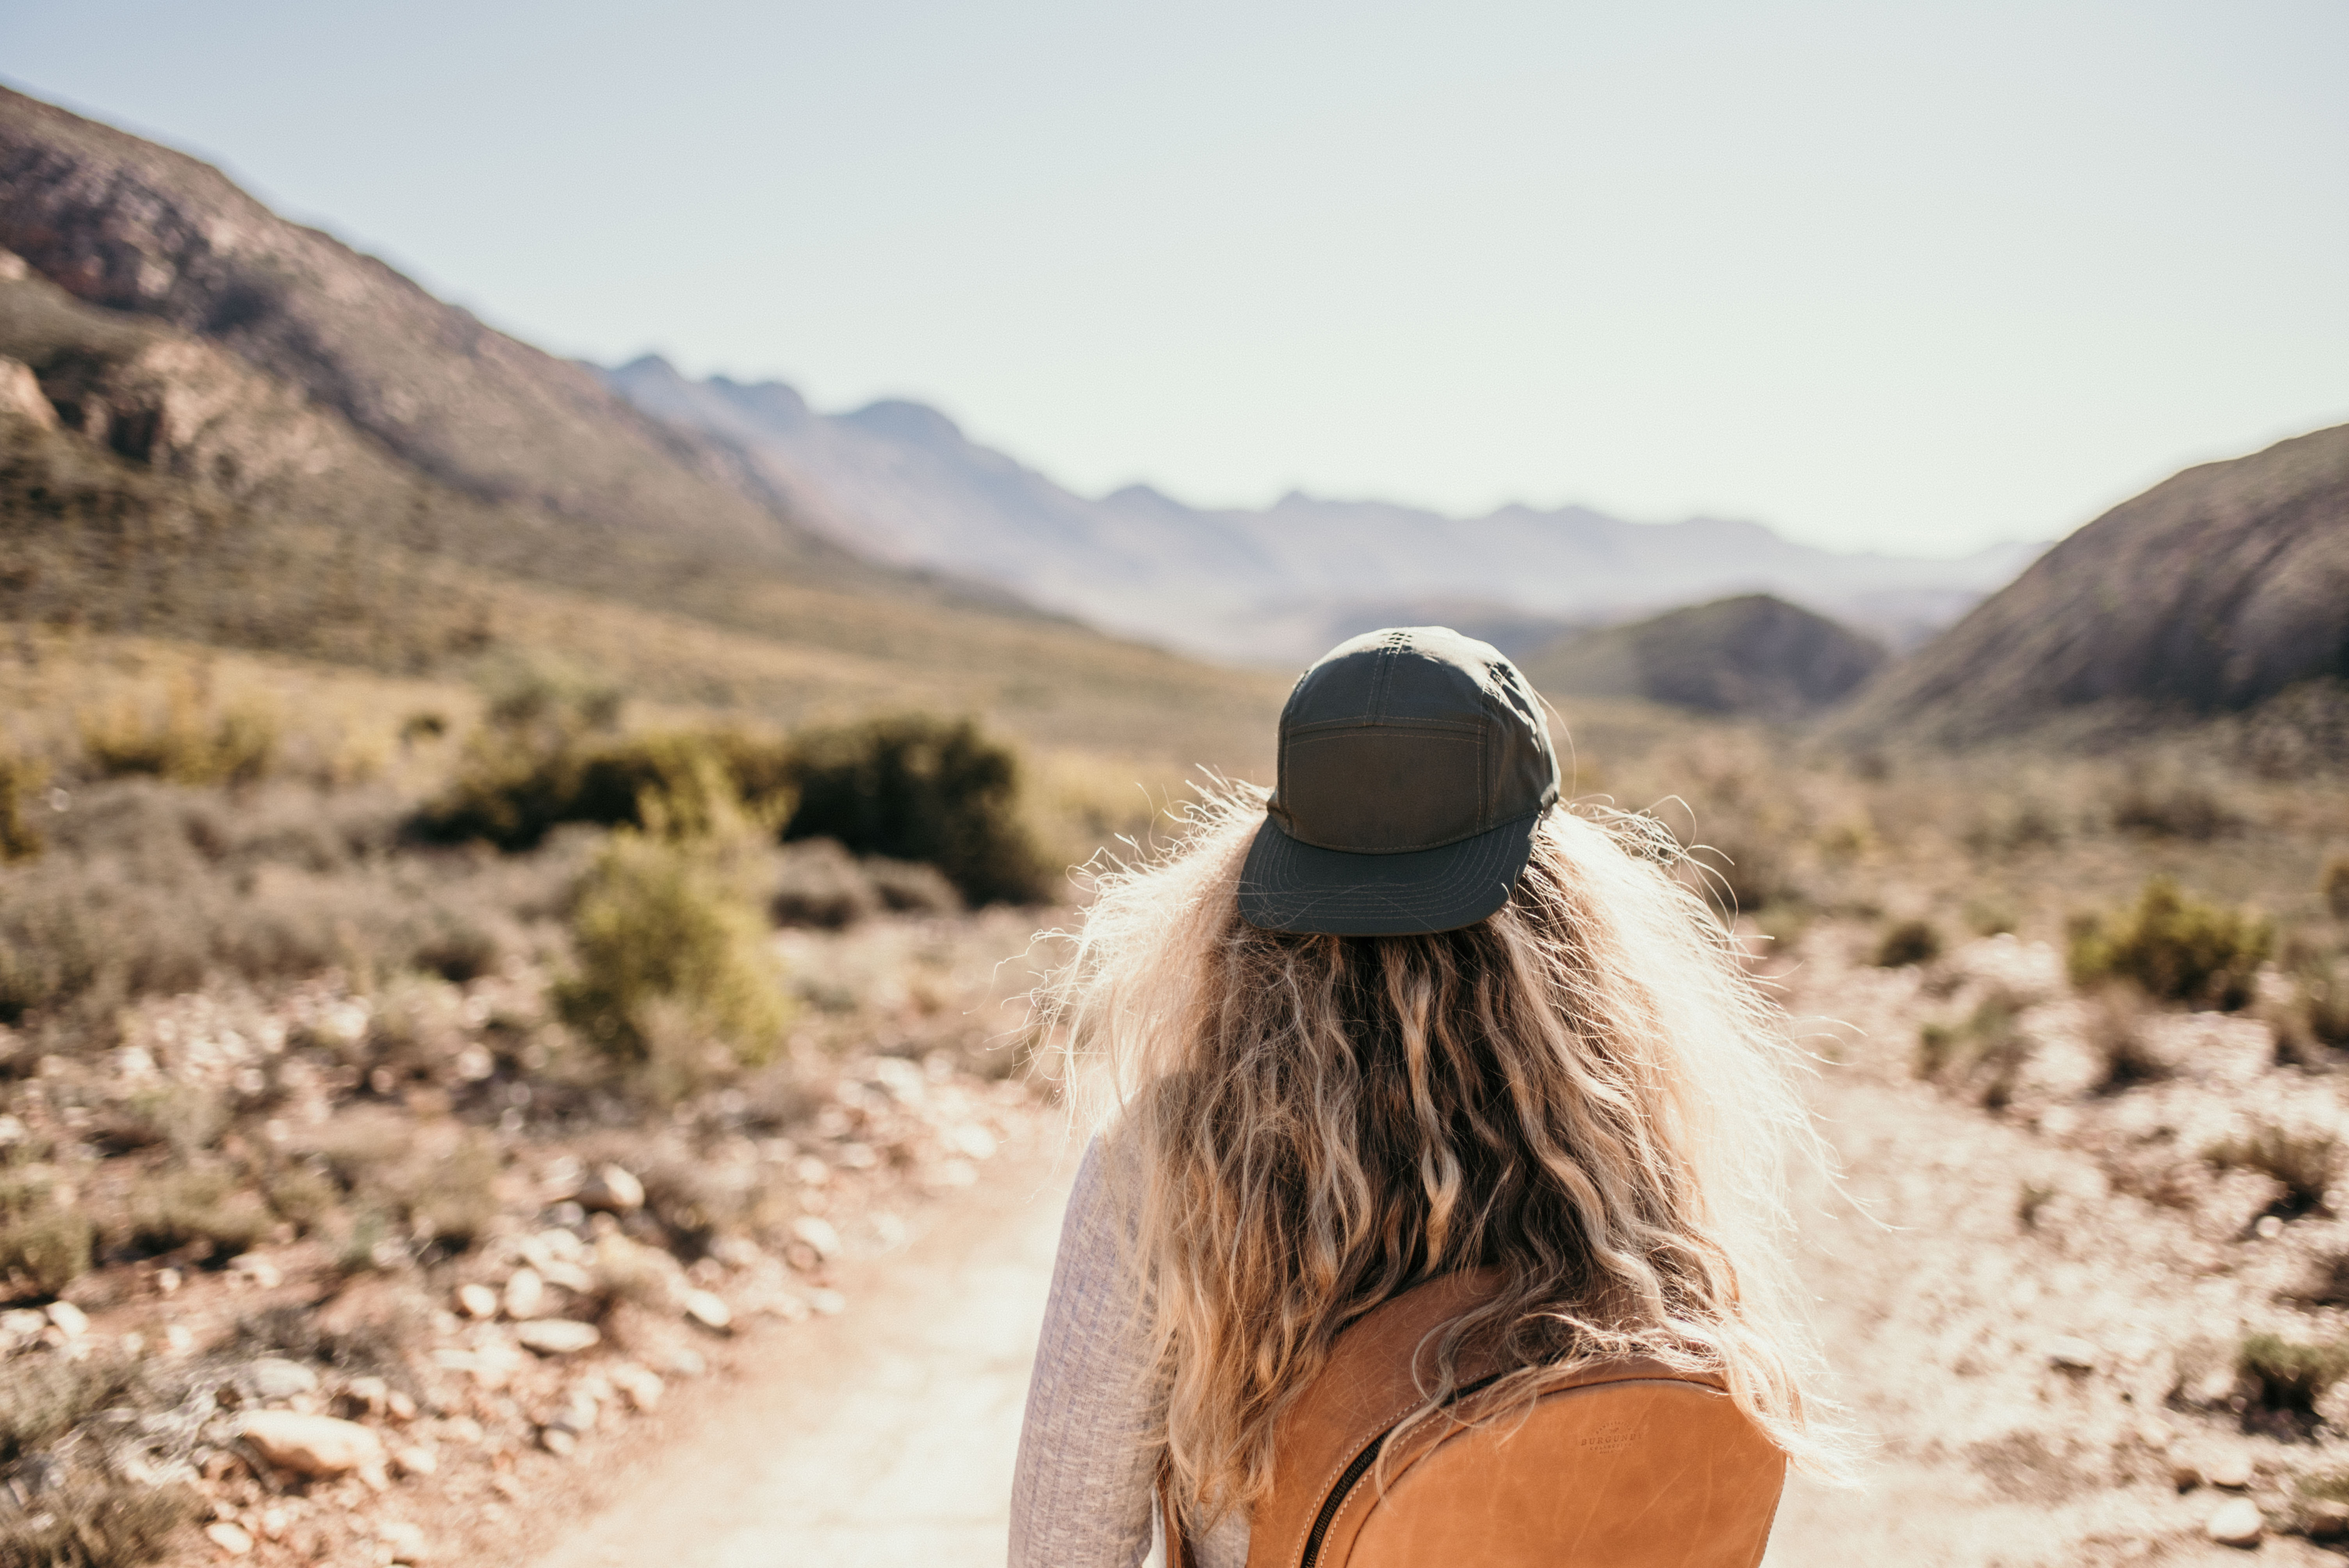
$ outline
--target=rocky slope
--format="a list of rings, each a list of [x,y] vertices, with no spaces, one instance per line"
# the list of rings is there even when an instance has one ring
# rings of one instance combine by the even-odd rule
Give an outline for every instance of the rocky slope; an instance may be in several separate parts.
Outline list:
[[[348,423],[416,472],[481,500],[525,503],[578,521],[642,531],[808,568],[845,569],[845,555],[808,536],[744,489],[740,469],[713,447],[638,416],[588,373],[497,332],[326,234],[281,220],[208,164],[14,92],[0,89],[0,242],[77,297],[114,311],[153,319],[222,346]]]
[[[2349,680],[2349,425],[2285,441],[2254,455],[2189,469],[2108,512],[2070,537],[1924,651],[1889,673],[1852,715],[1854,733],[1911,733],[1954,744],[1976,742],[2052,722],[2135,727],[2251,710],[2299,686]]]
[[[1754,593],[1679,610],[1631,624],[1568,634],[1520,661],[1537,688],[1551,696],[1634,697],[1710,714],[1781,720],[1803,717],[1843,699],[1888,662],[1883,645],[1836,622],[1769,595]]]
[[[1943,624],[2012,576],[2039,547],[2002,546],[1955,562],[1832,552],[1795,544],[1754,523],[1699,518],[1664,525],[1629,523],[1580,506],[1545,511],[1516,505],[1467,520],[1380,502],[1336,501],[1293,493],[1265,511],[1196,509],[1141,485],[1096,500],[1076,495],[1011,458],[974,442],[936,409],[894,399],[839,416],[817,414],[787,385],[688,380],[665,361],[648,356],[605,375],[644,412],[723,443],[812,525],[885,560],[976,577],[1108,627],[1199,653],[1283,663],[1308,660],[1347,635],[1381,624],[1433,621],[1513,627],[1545,620],[1551,631],[1741,590],[1768,589],[1906,640]]]

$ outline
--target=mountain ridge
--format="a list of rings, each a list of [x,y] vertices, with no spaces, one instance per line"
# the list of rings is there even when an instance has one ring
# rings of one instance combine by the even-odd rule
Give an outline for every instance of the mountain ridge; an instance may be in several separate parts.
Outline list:
[[[885,398],[837,414],[816,412],[786,383],[688,378],[663,356],[650,354],[603,373],[608,384],[647,413],[721,441],[817,527],[899,565],[921,564],[995,582],[1030,600],[1112,630],[1208,656],[1291,665],[1413,605],[1464,605],[1496,625],[1545,617],[1552,633],[1746,591],[1776,592],[1909,645],[2011,577],[2041,547],[2002,545],[1951,562],[1798,545],[1752,520],[1698,517],[1661,524],[1628,522],[1588,507],[1510,504],[1468,519],[1381,500],[1324,498],[1294,490],[1267,508],[1195,508],[1145,483],[1084,497],[1009,455],[970,439],[948,415],[905,398]]]

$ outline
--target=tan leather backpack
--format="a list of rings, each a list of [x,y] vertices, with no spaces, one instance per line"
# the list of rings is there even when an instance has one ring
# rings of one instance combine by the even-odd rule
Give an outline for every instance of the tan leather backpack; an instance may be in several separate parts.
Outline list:
[[[1428,1334],[1471,1308],[1494,1284],[1487,1274],[1464,1274],[1432,1282],[1383,1305],[1340,1336],[1328,1366],[1285,1416],[1276,1434],[1274,1490],[1251,1516],[1247,1568],[1754,1568],[1764,1552],[1785,1479],[1785,1457],[1715,1384],[1645,1360],[1625,1360],[1581,1367],[1542,1390],[1529,1412],[1475,1426],[1483,1386],[1464,1357],[1464,1391],[1449,1408],[1459,1419],[1424,1421],[1398,1435],[1394,1429],[1422,1404],[1412,1365],[1429,1366]],[[1167,1568],[1192,1568],[1180,1528],[1166,1511]]]

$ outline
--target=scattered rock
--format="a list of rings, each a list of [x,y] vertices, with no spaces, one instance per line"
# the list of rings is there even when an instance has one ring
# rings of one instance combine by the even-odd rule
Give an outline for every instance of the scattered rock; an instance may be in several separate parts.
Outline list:
[[[2217,1544],[2240,1547],[2257,1546],[2264,1532],[2265,1523],[2258,1506],[2248,1498],[2237,1498],[2221,1504],[2208,1519],[2205,1528],[2207,1536]]]
[[[725,1300],[711,1291],[699,1289],[688,1292],[684,1297],[683,1309],[688,1318],[698,1325],[713,1332],[727,1333],[731,1329],[732,1313]]]
[[[344,1386],[343,1398],[352,1408],[364,1415],[380,1416],[386,1413],[389,1405],[391,1392],[386,1381],[378,1377],[367,1376],[349,1379]]]
[[[540,1430],[539,1440],[545,1450],[560,1458],[568,1457],[575,1451],[578,1440],[574,1433],[561,1425],[549,1425]]]
[[[205,1525],[203,1533],[226,1554],[239,1557],[251,1554],[255,1543],[253,1535],[236,1522],[223,1520]]]
[[[586,1210],[622,1213],[632,1212],[643,1207],[646,1198],[644,1187],[637,1177],[621,1165],[607,1163],[599,1167],[579,1189],[574,1200]]]
[[[46,1310],[47,1320],[68,1338],[78,1338],[88,1332],[89,1324],[87,1315],[78,1307],[67,1301],[59,1300],[50,1304]]]
[[[238,1371],[235,1380],[240,1391],[253,1402],[264,1404],[280,1402],[316,1391],[320,1383],[316,1373],[311,1367],[282,1357],[269,1357],[251,1361]]]
[[[795,1239],[805,1243],[815,1252],[819,1261],[830,1261],[841,1255],[843,1243],[836,1228],[820,1216],[802,1215],[792,1222],[791,1229]]]
[[[500,1299],[497,1293],[485,1284],[474,1283],[459,1286],[454,1294],[457,1307],[464,1315],[479,1320],[485,1320],[496,1316],[500,1308]]]
[[[826,1288],[813,1290],[808,1293],[806,1299],[808,1306],[819,1315],[837,1315],[844,1310],[847,1304],[845,1296],[838,1291]]]
[[[389,1457],[398,1474],[412,1477],[428,1477],[436,1473],[439,1468],[438,1453],[430,1448],[411,1444],[394,1449]]]
[[[524,1266],[515,1269],[506,1282],[502,1298],[502,1308],[508,1316],[519,1321],[541,1317],[545,1305],[546,1291],[542,1275],[533,1268]]]
[[[2180,1456],[2173,1456],[2170,1462],[2170,1475],[2174,1486],[2180,1492],[2190,1491],[2203,1484],[2204,1477],[2200,1466],[2191,1459]]]
[[[336,1418],[288,1411],[255,1411],[242,1417],[238,1432],[267,1464],[309,1478],[357,1474],[378,1485],[387,1459],[381,1440],[374,1431],[357,1423]]]
[[[235,1276],[259,1288],[274,1289],[284,1283],[283,1272],[271,1261],[258,1254],[247,1253],[241,1254],[231,1263],[230,1271]]]
[[[429,1556],[428,1541],[421,1528],[407,1521],[391,1520],[378,1522],[375,1527],[376,1538],[385,1545],[390,1547],[398,1561],[409,1563],[419,1563]]]
[[[2097,1368],[2103,1354],[2101,1348],[2090,1341],[2074,1337],[2058,1337],[2046,1342],[2044,1349],[2048,1364],[2055,1369],[2072,1373],[2089,1373]]]
[[[2302,1524],[2306,1533],[2312,1540],[2336,1541],[2349,1535],[2349,1503],[2329,1500],[2309,1500],[2302,1503]]]
[[[2253,1480],[2253,1470],[2250,1456],[2240,1451],[2220,1456],[2205,1466],[2203,1470],[2204,1478],[2210,1486],[2227,1490],[2240,1491],[2250,1488]]]
[[[524,1347],[542,1355],[554,1356],[570,1355],[591,1348],[599,1343],[603,1336],[595,1325],[562,1318],[543,1318],[518,1324],[515,1329],[515,1339]]]
[[[649,1411],[657,1408],[665,1394],[665,1382],[657,1374],[635,1363],[623,1363],[608,1370],[608,1379],[634,1408],[640,1411]]]

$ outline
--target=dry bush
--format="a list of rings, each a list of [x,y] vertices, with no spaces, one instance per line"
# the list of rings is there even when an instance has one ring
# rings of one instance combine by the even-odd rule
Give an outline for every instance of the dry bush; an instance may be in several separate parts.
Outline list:
[[[94,1229],[86,1214],[57,1203],[50,1183],[46,1178],[0,1172],[0,1300],[38,1299],[55,1296],[91,1267]]]
[[[156,1082],[104,1103],[94,1114],[88,1140],[104,1153],[118,1154],[152,1147],[165,1146],[182,1158],[211,1149],[227,1128],[230,1113],[216,1097],[198,1088],[169,1082]]]
[[[216,973],[258,981],[304,977],[336,965],[375,975],[419,967],[461,979],[483,973],[522,941],[521,927],[561,910],[585,851],[575,837],[563,836],[533,857],[484,857],[452,851],[397,852],[399,812],[379,794],[351,799],[290,786],[236,798],[135,780],[78,791],[72,810],[58,815],[49,851],[36,861],[0,869],[0,1024],[48,1016],[101,1037],[113,1015],[136,995],[191,990]]]
[[[2146,1026],[2147,1015],[2141,998],[2125,990],[2107,987],[2086,999],[2083,1041],[2099,1066],[2095,1092],[2112,1095],[2140,1085],[2165,1080],[2175,1074],[2174,1063],[2154,1047]]]
[[[2319,877],[2319,892],[2329,913],[2336,919],[2349,920],[2349,853],[2333,855],[2325,864]]]
[[[2133,773],[2113,810],[2113,824],[2119,830],[2147,836],[2205,842],[2242,829],[2244,819],[2214,787],[2199,779],[2147,778]]]
[[[1766,840],[1723,833],[1721,843],[1692,846],[1688,866],[1701,882],[1703,893],[1726,914],[1755,913],[1795,895],[1799,892],[1782,852]]]
[[[36,760],[0,752],[0,861],[29,858],[43,850],[45,840],[28,814],[47,781],[47,769]]]
[[[252,1248],[271,1228],[274,1221],[258,1194],[249,1191],[233,1171],[213,1165],[167,1170],[140,1178],[124,1197],[119,1210],[101,1223],[108,1251],[150,1255],[193,1248],[206,1260],[222,1260]]]
[[[1940,931],[1930,922],[1920,918],[1899,922],[1887,931],[1871,961],[1876,966],[1889,968],[1904,967],[1930,963],[1940,956],[1943,950],[1943,942]]]
[[[2239,1009],[2252,997],[2257,971],[2274,945],[2271,924],[2252,912],[2228,909],[2190,899],[2167,876],[2148,880],[2134,910],[2120,917],[2087,916],[2074,922],[2067,958],[2073,982],[2085,985],[2109,979],[2131,980],[2156,999]]]
[[[2219,1170],[2245,1169],[2265,1173],[2285,1187],[2290,1206],[2298,1212],[2321,1206],[2340,1171],[2343,1152],[2337,1137],[2321,1130],[2295,1131],[2269,1123],[2246,1135],[2226,1139],[2203,1150],[2201,1158]]]
[[[2246,1336],[2238,1346],[2236,1364],[2239,1376],[2257,1390],[2253,1397],[2266,1410],[2313,1414],[2316,1402],[2331,1386],[2349,1373],[2349,1342],[2335,1341],[2314,1345],[2287,1341],[2273,1334],[2261,1333]]]
[[[142,775],[185,785],[252,784],[269,774],[279,752],[280,727],[275,714],[264,705],[247,701],[210,713],[190,685],[174,684],[160,714],[127,696],[80,720],[80,733],[86,769],[99,779]]]
[[[1992,1111],[2002,1109],[2012,1099],[2016,1076],[2028,1053],[2028,1044],[2016,1026],[2023,1007],[2018,999],[2002,994],[1986,997],[1965,1021],[1957,1025],[1929,1023],[1920,1027],[1915,1069],[1918,1077],[1967,1095]]]
[[[2306,1282],[2292,1298],[2309,1305],[2324,1306],[2349,1306],[2349,1252],[2335,1252],[2316,1261]]]
[[[37,1354],[16,1357],[0,1364],[0,1466],[50,1448],[93,1414],[123,1401],[140,1388],[141,1374],[136,1362],[97,1355],[75,1360],[58,1355]]]
[[[352,1218],[341,1260],[347,1270],[372,1266],[378,1244],[400,1240],[391,1233],[396,1225],[413,1246],[461,1253],[489,1233],[498,1213],[494,1184],[502,1162],[493,1139],[478,1130],[461,1130],[453,1139],[419,1139],[413,1123],[395,1112],[378,1110],[347,1115],[331,1123],[310,1154],[338,1188]],[[291,1200],[297,1205],[316,1203],[318,1190],[305,1183],[292,1188]],[[328,1214],[321,1209],[304,1223],[319,1229]]]
[[[400,1385],[409,1381],[406,1350],[425,1327],[418,1314],[407,1313],[357,1319],[349,1328],[329,1329],[321,1326],[315,1309],[294,1304],[272,1307],[238,1318],[229,1349],[241,1357],[274,1356],[332,1367],[347,1374],[387,1376]]]
[[[778,924],[837,930],[884,912],[947,915],[961,912],[962,900],[942,872],[928,865],[873,857],[859,861],[832,840],[818,839],[788,845],[781,858],[769,911]]]
[[[129,1568],[159,1561],[167,1555],[179,1531],[200,1516],[202,1501],[191,1489],[179,1485],[148,1487],[108,1481],[80,1483],[41,1495],[33,1508],[0,1526],[0,1568]]]

